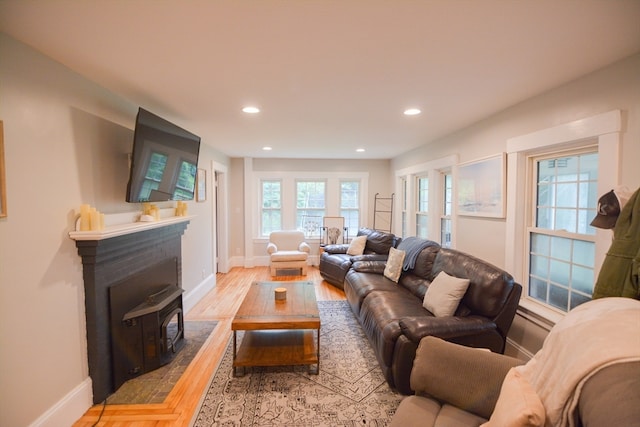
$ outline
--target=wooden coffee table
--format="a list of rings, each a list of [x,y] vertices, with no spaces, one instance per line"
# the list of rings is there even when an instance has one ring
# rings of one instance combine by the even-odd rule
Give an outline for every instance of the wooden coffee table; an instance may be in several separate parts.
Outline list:
[[[244,374],[244,367],[259,366],[309,365],[309,373],[319,373],[320,332],[320,319],[313,282],[304,281],[292,282],[273,282],[263,281],[252,284],[232,322],[233,338],[233,375],[237,375],[237,368],[241,366]],[[275,288],[286,288],[286,300],[275,300]],[[245,331],[239,347],[238,346],[237,331]],[[315,370],[311,369],[315,365]]]

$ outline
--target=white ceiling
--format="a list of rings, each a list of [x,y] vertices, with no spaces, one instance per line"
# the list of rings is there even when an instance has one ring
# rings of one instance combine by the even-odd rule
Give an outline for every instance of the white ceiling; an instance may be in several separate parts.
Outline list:
[[[526,99],[640,51],[640,0],[631,0],[254,0],[31,0],[0,0],[0,30],[31,46],[99,84],[201,136],[204,142],[233,157],[348,158],[387,159],[439,138]],[[250,116],[240,111],[247,104],[260,106],[262,113]],[[401,114],[406,107],[419,107],[424,113],[410,118]],[[270,153],[260,150],[265,144],[274,147]],[[354,152],[359,147],[367,149],[363,154]]]

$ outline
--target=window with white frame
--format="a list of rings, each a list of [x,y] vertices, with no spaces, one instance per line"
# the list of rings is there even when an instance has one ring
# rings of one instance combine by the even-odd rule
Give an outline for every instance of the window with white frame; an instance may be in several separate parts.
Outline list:
[[[440,242],[442,247],[451,248],[452,228],[452,223],[451,219],[452,211],[452,199],[453,195],[452,186],[452,175],[450,171],[441,172],[442,196],[442,211],[440,221],[441,240]]]
[[[319,236],[322,225],[323,218],[326,214],[325,208],[326,204],[325,189],[326,185],[325,181],[301,181],[296,181],[296,228],[305,232],[308,237],[314,237]]]
[[[594,281],[595,243],[595,229],[588,224],[596,214],[598,167],[598,152],[593,148],[587,151],[565,152],[560,155],[533,156],[529,158],[532,174],[532,196],[535,201],[535,211],[530,215],[528,231],[529,251],[529,269],[528,296],[536,300],[561,311],[566,312],[591,299]]]
[[[348,236],[356,236],[360,225],[360,182],[357,180],[341,180],[340,185],[340,216],[344,217]]]
[[[545,328],[549,328],[562,319],[567,310],[590,298],[593,284],[611,243],[611,230],[592,229],[589,225],[596,212],[598,196],[617,186],[621,143],[622,115],[619,109],[508,139],[507,143],[508,173],[505,251],[505,267],[523,287],[523,296],[520,302],[520,312],[524,317]]]
[[[272,231],[282,230],[282,214],[281,210],[282,204],[282,183],[278,180],[261,180],[261,235],[269,235]]]
[[[416,223],[416,237],[428,238],[428,221],[429,199],[428,195],[429,191],[429,184],[428,177],[422,176],[417,178],[417,200]]]

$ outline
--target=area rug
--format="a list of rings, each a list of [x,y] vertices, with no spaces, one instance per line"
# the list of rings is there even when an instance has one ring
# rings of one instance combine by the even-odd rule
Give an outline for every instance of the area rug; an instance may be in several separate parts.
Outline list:
[[[192,423],[193,427],[228,426],[387,426],[403,396],[390,389],[385,380],[369,343],[346,301],[319,301],[318,305],[321,319],[320,370],[318,375],[310,374],[306,366],[296,366],[249,368],[243,377],[234,377],[232,371],[232,343],[228,345],[224,356],[212,380]]]
[[[125,382],[115,393],[108,397],[107,404],[139,404],[162,403],[173,388],[215,327],[218,322],[212,321],[184,321],[185,345],[169,364]]]

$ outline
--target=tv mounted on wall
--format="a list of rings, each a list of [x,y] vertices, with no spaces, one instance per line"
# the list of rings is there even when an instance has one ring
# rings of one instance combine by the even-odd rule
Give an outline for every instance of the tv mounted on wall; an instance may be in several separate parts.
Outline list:
[[[135,123],[133,150],[131,157],[130,175],[127,190],[126,201],[131,203],[168,201],[173,200],[193,200],[194,196],[200,143],[200,137],[140,107]]]

